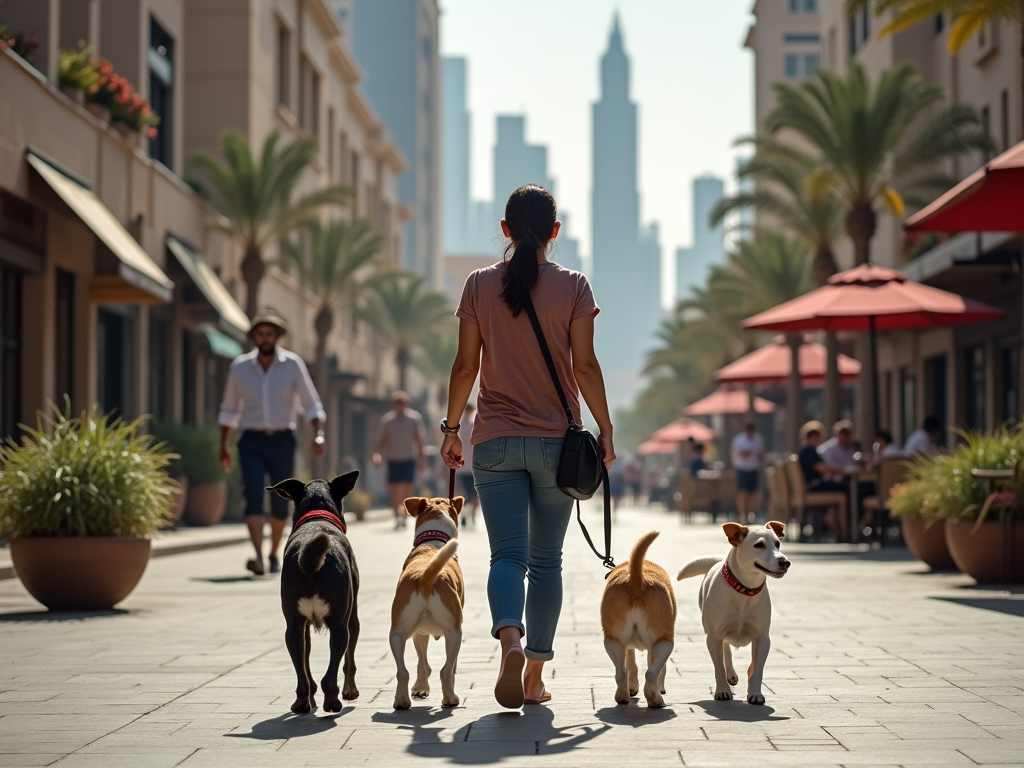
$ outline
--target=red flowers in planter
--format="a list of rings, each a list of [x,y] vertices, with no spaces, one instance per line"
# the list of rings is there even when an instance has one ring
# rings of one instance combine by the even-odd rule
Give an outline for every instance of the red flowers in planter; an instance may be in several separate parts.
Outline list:
[[[115,72],[111,64],[106,59],[99,59],[96,63],[96,69],[99,75],[99,81],[96,91],[88,96],[89,100],[96,102],[110,109],[112,120],[126,123],[135,131],[144,133],[150,138],[155,137],[160,119],[152,110],[150,106],[135,90],[129,81]]]

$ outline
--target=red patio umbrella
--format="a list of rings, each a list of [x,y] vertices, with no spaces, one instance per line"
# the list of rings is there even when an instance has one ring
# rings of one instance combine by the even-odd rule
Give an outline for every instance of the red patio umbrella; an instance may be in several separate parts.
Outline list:
[[[720,389],[687,407],[683,412],[689,416],[703,416],[744,414],[750,411],[751,401],[751,395],[746,391],[735,389],[720,388]],[[771,413],[775,411],[775,405],[769,401],[759,397],[753,397],[753,410],[757,413]]]
[[[870,337],[870,367],[864,372],[869,376],[873,401],[865,416],[871,429],[877,429],[877,355],[875,332],[879,330],[915,329],[975,322],[1001,317],[1004,313],[997,308],[944,291],[907,280],[902,272],[869,264],[865,264],[835,275],[828,280],[830,284],[743,321],[743,327],[749,329],[786,331],[791,332],[814,329],[837,331],[868,331]]]
[[[772,383],[783,382],[788,379],[792,365],[791,351],[785,337],[780,334],[770,343],[738,359],[714,373],[715,380],[719,382],[740,383]],[[801,379],[805,384],[823,382],[827,367],[827,351],[825,346],[805,337],[799,351],[799,371]],[[841,353],[838,357],[838,368],[841,379],[849,381],[856,379],[860,372],[860,363]]]
[[[664,443],[673,443],[677,446],[691,437],[698,442],[704,442],[713,439],[715,434],[711,428],[690,418],[683,417],[674,421],[651,434],[648,439],[649,442]]]
[[[637,450],[637,454],[641,456],[652,455],[675,455],[679,450],[680,443],[676,442],[668,442],[649,440],[640,445]]]

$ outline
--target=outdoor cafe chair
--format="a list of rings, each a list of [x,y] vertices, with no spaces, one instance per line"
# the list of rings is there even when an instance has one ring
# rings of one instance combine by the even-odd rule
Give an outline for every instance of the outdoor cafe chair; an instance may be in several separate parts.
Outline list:
[[[885,532],[888,528],[890,519],[889,514],[891,493],[893,488],[904,481],[907,472],[909,468],[909,462],[903,458],[884,458],[880,460],[876,485],[876,495],[864,498],[862,502],[864,516],[860,521],[860,526],[863,531],[869,512],[873,519],[873,527],[877,526],[881,533],[882,544],[885,539]]]
[[[797,457],[793,455],[786,461],[786,475],[796,516],[800,523],[802,539],[807,524],[811,526],[811,540],[820,541],[824,526],[823,524],[824,512],[830,507],[845,503],[847,496],[845,492],[840,491],[820,492],[807,490],[805,478]]]

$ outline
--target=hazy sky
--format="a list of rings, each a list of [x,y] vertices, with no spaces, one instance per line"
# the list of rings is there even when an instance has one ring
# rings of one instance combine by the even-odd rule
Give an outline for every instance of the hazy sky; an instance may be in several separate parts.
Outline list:
[[[639,106],[641,221],[659,221],[664,257],[664,298],[673,289],[675,248],[692,243],[691,178],[710,172],[732,181],[736,155],[732,140],[750,131],[753,123],[752,57],[742,46],[751,18],[752,0],[441,0],[441,53],[464,56],[469,60],[469,107],[472,114],[473,195],[477,200],[490,198],[495,115],[521,113],[527,115],[527,141],[548,145],[549,171],[555,180],[558,204],[571,214],[571,233],[581,240],[584,254],[590,256],[591,106],[599,96],[599,60],[606,47],[615,8],[621,15],[625,46],[632,63],[632,98]]]

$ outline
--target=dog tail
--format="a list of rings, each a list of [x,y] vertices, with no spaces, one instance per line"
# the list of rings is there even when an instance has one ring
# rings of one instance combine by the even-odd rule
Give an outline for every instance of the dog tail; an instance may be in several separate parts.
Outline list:
[[[643,565],[648,548],[659,535],[659,531],[651,531],[641,537],[634,546],[631,552],[629,560],[629,578],[628,582],[631,587],[640,587],[643,583]]]
[[[690,561],[680,570],[677,576],[677,580],[681,580],[699,575],[704,575],[710,571],[713,566],[720,562],[722,558],[717,556],[705,556]]]
[[[312,576],[322,568],[332,540],[327,532],[321,532],[314,537],[301,548],[298,557],[298,565],[301,572],[307,576]]]
[[[458,547],[458,539],[452,539],[443,545],[437,552],[432,560],[424,571],[420,581],[420,588],[424,591],[428,591],[433,588],[434,584],[446,565],[456,554]]]

